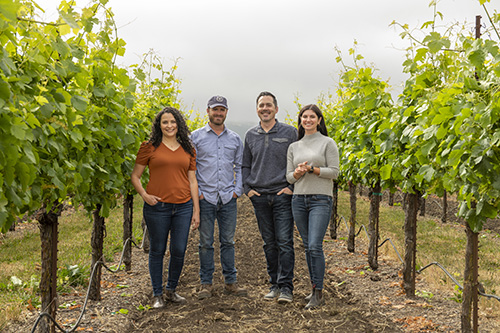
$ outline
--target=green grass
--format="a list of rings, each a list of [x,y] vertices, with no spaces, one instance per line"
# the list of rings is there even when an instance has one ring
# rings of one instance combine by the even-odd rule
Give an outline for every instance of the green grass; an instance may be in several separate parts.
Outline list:
[[[39,306],[39,299],[37,283],[40,279],[40,238],[36,220],[18,225],[16,232],[0,236],[0,332],[8,321],[15,320],[23,309],[30,305]],[[58,275],[61,282],[70,283],[69,279],[76,271],[75,278],[81,280],[81,275],[85,275],[85,283],[88,283],[91,261],[91,249],[90,245],[92,228],[92,217],[82,210],[70,210],[63,212],[59,220],[58,268]],[[111,212],[110,217],[105,220],[106,236],[104,240],[104,256],[106,261],[115,263],[115,256],[121,254],[123,247],[123,208],[121,204]],[[134,203],[134,216],[133,235],[139,242],[142,238],[142,230],[140,224],[142,213],[140,198],[135,198]],[[15,286],[12,281],[13,276],[17,277],[23,284]],[[78,269],[68,271],[68,267],[78,265]],[[32,284],[31,280],[37,282]]]

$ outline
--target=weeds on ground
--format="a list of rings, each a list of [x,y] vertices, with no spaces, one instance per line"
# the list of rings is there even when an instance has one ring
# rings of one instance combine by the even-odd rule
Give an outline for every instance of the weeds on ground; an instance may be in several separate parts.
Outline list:
[[[463,275],[465,264],[465,251],[466,241],[465,226],[454,223],[443,224],[439,219],[428,216],[423,217],[419,216],[417,224],[417,266],[422,267],[432,262],[438,262],[458,281],[463,285]],[[489,230],[484,230],[480,233],[479,264],[479,280],[485,289],[485,293],[496,295],[500,290],[500,262],[498,256],[500,245],[500,235]],[[380,212],[379,225],[381,241],[390,238],[402,257],[404,254],[404,211],[398,206],[389,207],[386,202],[382,202]],[[426,269],[419,274],[420,282],[430,285],[434,289],[442,291],[455,301],[462,302],[462,292],[448,276],[437,266],[433,266]],[[362,225],[368,226],[369,200],[366,196],[358,196],[357,205],[356,230]],[[497,300],[482,297],[479,302],[480,310],[495,316],[500,316],[500,308]],[[350,215],[349,192],[339,192],[339,216],[343,216],[347,222]],[[396,261],[400,261],[396,253],[388,241],[383,247],[379,249],[379,254],[390,258]],[[340,230],[346,230],[345,225],[341,225]],[[363,232],[357,237],[366,237]],[[420,296],[427,298],[426,294]],[[339,236],[343,236],[342,231]]]
[[[0,243],[0,332],[9,321],[17,320],[23,309],[35,309],[40,307],[40,298],[38,286],[41,272],[40,255],[40,237],[36,221],[29,221],[18,226],[17,231],[4,235]],[[58,266],[58,293],[70,292],[75,289],[80,291],[87,287],[90,276],[92,218],[84,211],[80,209],[70,209],[62,213],[59,219]],[[106,219],[106,236],[104,240],[104,257],[107,262],[114,262],[117,255],[121,254],[123,246],[123,209],[120,205],[111,212],[110,217]],[[139,242],[142,238],[142,230],[139,222],[135,221],[133,228],[133,235]],[[134,211],[139,212],[141,201],[137,199],[134,202]]]

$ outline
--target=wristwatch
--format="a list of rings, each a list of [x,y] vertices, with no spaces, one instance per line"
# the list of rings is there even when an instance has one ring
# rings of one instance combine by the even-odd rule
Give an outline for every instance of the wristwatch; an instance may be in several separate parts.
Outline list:
[[[308,173],[314,173],[314,166],[311,166],[310,171],[309,169]]]

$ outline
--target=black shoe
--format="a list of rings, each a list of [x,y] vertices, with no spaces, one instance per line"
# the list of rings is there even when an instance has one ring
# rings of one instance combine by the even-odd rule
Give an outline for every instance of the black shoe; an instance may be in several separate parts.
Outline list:
[[[280,294],[280,290],[278,286],[274,285],[270,288],[270,290],[264,297],[265,300],[273,300],[277,298]]]
[[[287,304],[292,302],[293,300],[293,296],[292,292],[289,288],[285,287],[286,288],[281,288],[280,294],[277,300],[279,304]]]

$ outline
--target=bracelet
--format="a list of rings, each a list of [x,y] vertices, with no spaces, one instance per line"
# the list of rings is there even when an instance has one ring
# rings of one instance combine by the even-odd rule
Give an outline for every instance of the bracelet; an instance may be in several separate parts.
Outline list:
[[[311,166],[310,171],[309,169],[308,173],[314,173],[314,166]]]

